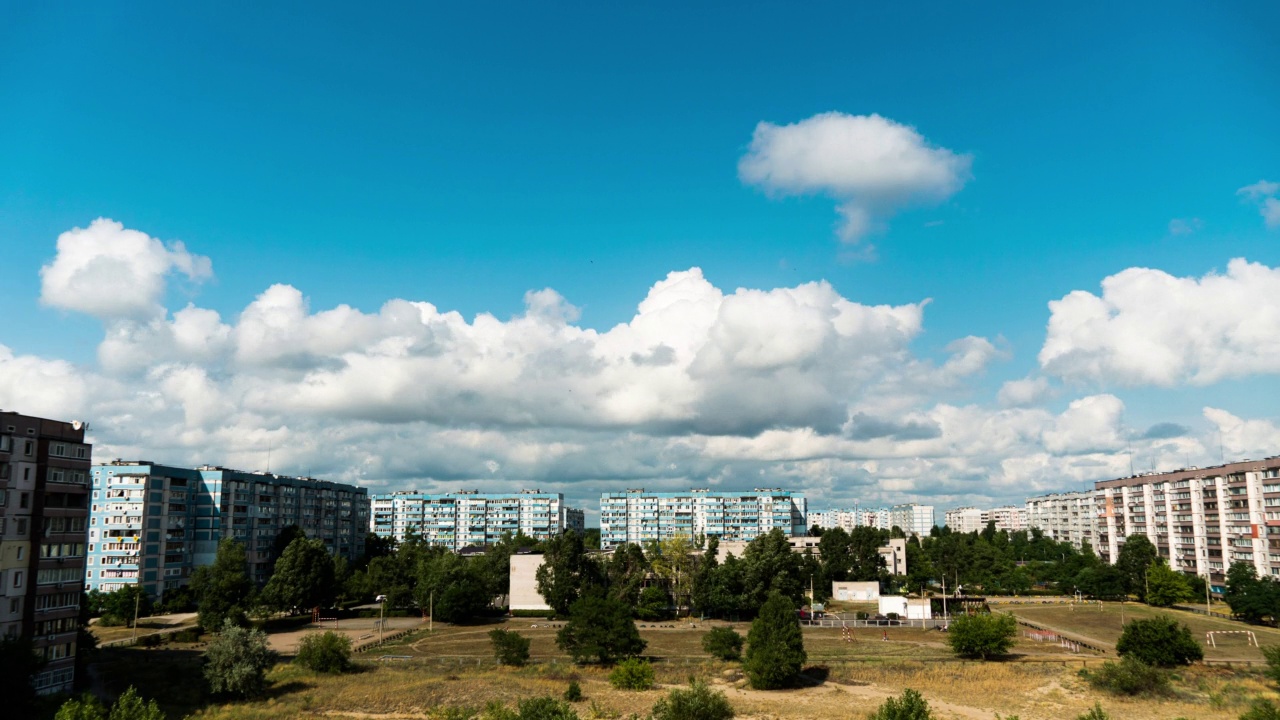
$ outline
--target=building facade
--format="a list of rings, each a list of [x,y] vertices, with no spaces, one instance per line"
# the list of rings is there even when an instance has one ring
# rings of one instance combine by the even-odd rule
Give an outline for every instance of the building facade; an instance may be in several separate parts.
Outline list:
[[[986,527],[988,523],[994,523],[997,531],[1017,532],[1027,529],[1027,512],[1025,507],[1005,506],[982,511],[981,517],[982,529]]]
[[[1235,562],[1251,563],[1259,576],[1280,577],[1280,455],[1257,461],[1244,461],[1206,468],[1193,468],[1097,482],[1094,495],[1098,555],[1114,564],[1126,538],[1135,534],[1145,535],[1174,569],[1208,578],[1215,592],[1224,592],[1226,570]]]
[[[935,524],[934,506],[911,503],[894,505],[889,511],[890,528],[897,526],[905,533],[909,535],[928,536]]]
[[[354,562],[363,555],[369,515],[369,500],[366,488],[311,478],[242,471],[215,466],[181,468],[148,461],[117,461],[92,467],[92,497],[89,522],[89,552],[86,581],[89,589],[110,592],[129,584],[140,584],[149,595],[160,599],[166,590],[185,585],[196,568],[213,563],[220,540],[231,537],[245,545],[249,577],[261,586],[269,579],[272,547],[278,533],[290,525],[298,525],[308,537],[322,540],[329,551]]]
[[[783,490],[758,488],[750,492],[713,492],[708,489],[695,489],[681,493],[652,493],[639,489],[618,493],[603,493],[601,497],[601,548],[611,549],[625,543],[638,543],[678,536],[714,536],[726,541],[750,541],[778,527],[789,536],[807,535],[807,504],[803,494]]]
[[[89,470],[91,461],[91,446],[85,442],[85,427],[79,422],[61,422],[0,411],[0,636],[29,638],[45,663],[33,682],[42,695],[73,690],[79,611],[84,589]]]
[[[567,530],[582,532],[585,528],[585,518],[583,510],[565,507],[563,495],[559,493],[544,493],[538,490],[526,490],[515,493],[485,494],[474,491],[432,494],[409,491],[374,495],[371,529],[377,535],[401,541],[415,532],[430,544],[445,546],[456,551],[468,546],[485,546],[498,542],[504,534],[522,534],[538,540],[550,539]]]
[[[834,509],[821,512],[813,512],[808,514],[808,521],[810,525],[825,529],[841,528],[847,532],[860,525],[860,514],[856,505],[850,509]]]
[[[945,524],[952,532],[964,534],[981,531],[985,526],[983,519],[983,511],[974,507],[963,507],[945,511]]]
[[[1068,542],[1078,549],[1082,549],[1085,543],[1094,544],[1095,519],[1093,490],[1070,493],[1058,493],[1028,498],[1025,503],[1027,528],[1038,528],[1048,537],[1059,542]]]

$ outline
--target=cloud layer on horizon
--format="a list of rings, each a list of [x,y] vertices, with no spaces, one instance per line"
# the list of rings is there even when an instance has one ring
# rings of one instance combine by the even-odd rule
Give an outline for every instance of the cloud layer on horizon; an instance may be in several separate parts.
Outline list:
[[[1128,445],[1155,463],[1174,464],[1208,455],[1204,435],[1171,423],[1139,432],[1123,425],[1124,401],[1106,392],[1071,398],[1058,413],[1043,404],[1060,391],[1044,375],[1009,381],[987,402],[972,399],[983,373],[1008,355],[984,337],[957,337],[939,360],[920,356],[912,346],[924,331],[927,300],[899,305],[865,305],[846,298],[824,281],[783,288],[721,290],[695,268],[670,273],[653,284],[630,320],[603,331],[579,326],[577,308],[551,288],[527,292],[524,312],[508,319],[482,314],[469,319],[420,300],[390,299],[375,313],[344,306],[314,310],[300,288],[271,285],[233,318],[191,304],[171,314],[161,306],[169,281],[210,277],[211,262],[104,219],[60,237],[57,256],[46,268],[45,302],[100,318],[105,328],[95,368],[15,353],[0,344],[0,407],[46,416],[92,421],[96,458],[144,458],[177,464],[216,463],[261,470],[270,447],[273,469],[362,483],[376,490],[541,487],[594,505],[597,492],[638,485],[654,489],[783,485],[808,492],[814,507],[922,499],[940,504],[1011,499],[1128,472]],[[1241,331],[1244,339],[1280,326],[1280,313],[1258,311],[1256,299],[1272,291],[1279,271],[1234,260],[1227,275],[1187,279],[1135,268],[1105,279],[1102,298],[1078,291],[1054,303],[1041,361],[1045,375],[1074,381],[1173,384],[1275,370],[1272,346],[1221,340]],[[1280,432],[1273,424],[1205,407],[1204,423],[1233,453],[1254,454],[1276,447]],[[131,271],[94,277],[97,293],[124,292],[125,299],[86,307],[66,300],[64,294],[100,256]],[[1215,341],[1215,350],[1182,350],[1176,333],[1159,325],[1147,307],[1176,309],[1182,324]],[[1172,358],[1147,370],[1132,353]],[[1256,301],[1246,309],[1236,300],[1246,295]]]

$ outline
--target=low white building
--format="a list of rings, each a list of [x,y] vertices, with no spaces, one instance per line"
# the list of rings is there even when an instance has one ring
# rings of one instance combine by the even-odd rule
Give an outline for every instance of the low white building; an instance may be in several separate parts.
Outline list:
[[[931,601],[927,598],[911,599],[901,596],[880,596],[879,601],[879,614],[887,616],[891,613],[896,614],[900,619],[917,620],[928,620],[932,618]]]
[[[510,557],[509,610],[529,610],[548,611],[552,609],[536,589],[536,573],[543,563],[544,558],[543,554],[514,554]]]
[[[874,581],[866,582],[838,581],[832,583],[832,598],[839,601],[877,601],[880,597],[879,583]]]

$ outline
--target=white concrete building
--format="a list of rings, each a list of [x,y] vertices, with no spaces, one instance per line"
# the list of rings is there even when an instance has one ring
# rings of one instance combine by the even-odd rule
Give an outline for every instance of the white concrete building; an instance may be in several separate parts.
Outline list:
[[[758,488],[752,491],[732,492],[713,492],[708,489],[696,489],[680,493],[650,493],[638,488],[619,493],[603,493],[601,497],[601,546],[607,550],[625,543],[638,543],[677,536],[694,537],[698,535],[719,537],[723,541],[750,541],[777,528],[789,536],[803,536],[807,534],[808,505],[803,494],[774,488]]]
[[[1027,511],[1024,507],[1005,506],[983,511],[981,519],[982,529],[986,527],[988,523],[994,522],[996,531],[1003,531],[1014,532],[1027,529]]]
[[[1225,571],[1234,562],[1252,563],[1259,576],[1280,577],[1280,455],[1260,460],[1249,460],[1206,468],[1192,468],[1099,482],[1095,484],[1094,505],[1097,516],[1097,553],[1114,564],[1127,537],[1143,533],[1175,570],[1207,577],[1216,592],[1225,591]]]
[[[913,503],[894,505],[890,510],[889,527],[898,527],[909,535],[927,536],[935,525],[935,515],[933,506]]]
[[[1043,532],[1045,536],[1059,542],[1068,542],[1078,549],[1083,547],[1084,542],[1094,543],[1095,516],[1093,491],[1052,494],[1028,498],[1025,504],[1028,528],[1037,528]]]
[[[963,534],[981,531],[985,526],[983,518],[983,511],[974,507],[963,507],[945,511],[945,525],[953,532]]]
[[[569,529],[583,531],[584,515],[581,510],[566,507],[562,494],[526,490],[515,493],[483,494],[472,490],[441,494],[430,494],[413,491],[373,495],[370,530],[380,536],[402,541],[414,531],[430,544],[443,545],[456,551],[471,545],[485,546],[499,541],[504,533],[521,534],[540,540],[550,539]]]
[[[545,557],[541,554],[523,554],[517,553],[510,557],[509,595],[508,596],[509,610],[527,610],[546,611],[552,609],[536,589],[536,573],[543,563]]]

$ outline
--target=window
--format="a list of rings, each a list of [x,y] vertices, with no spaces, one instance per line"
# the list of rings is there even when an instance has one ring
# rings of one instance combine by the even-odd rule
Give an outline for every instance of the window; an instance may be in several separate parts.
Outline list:
[[[25,509],[29,508],[30,497],[29,493],[24,492],[20,494],[20,508]]]
[[[25,537],[27,533],[27,518],[18,518],[16,522],[16,532],[19,537]]]
[[[22,587],[23,579],[23,571],[18,570],[14,572],[13,579],[13,587],[16,589]]]
[[[28,440],[25,441],[24,454],[26,456],[32,456],[34,453],[34,445],[33,441]]]

